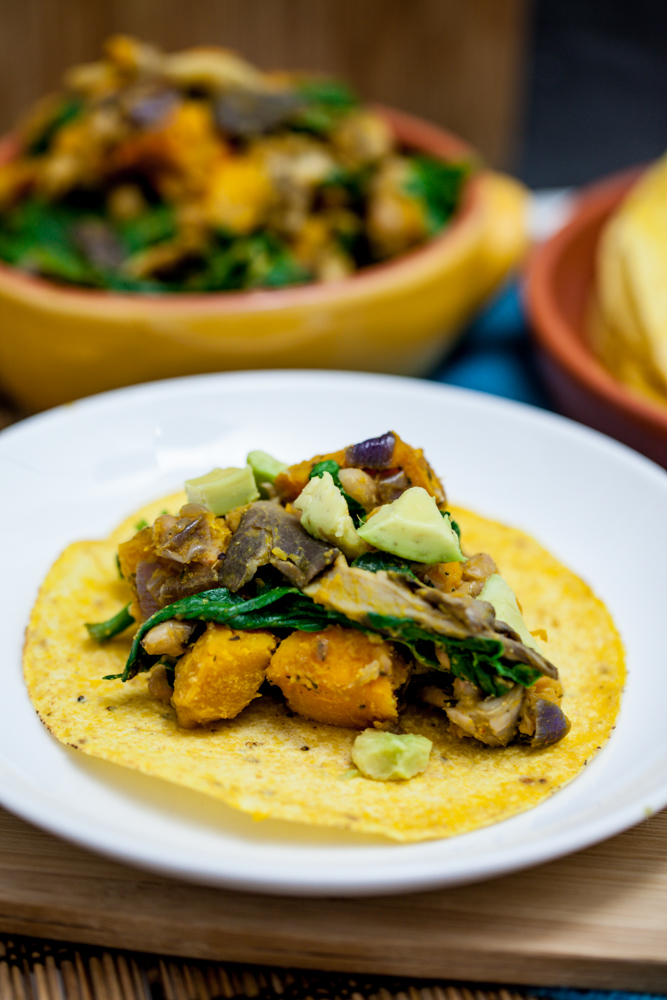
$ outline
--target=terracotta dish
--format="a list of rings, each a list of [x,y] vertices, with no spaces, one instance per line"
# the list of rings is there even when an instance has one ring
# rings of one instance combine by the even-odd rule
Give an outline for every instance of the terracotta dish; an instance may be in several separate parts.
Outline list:
[[[127,384],[211,371],[264,368],[337,368],[417,375],[425,373],[443,353],[467,319],[525,253],[525,189],[510,178],[482,169],[467,183],[461,206],[451,224],[429,243],[390,262],[374,265],[340,281],[273,290],[154,296],[66,288],[0,264],[0,384],[19,404],[33,411]],[[390,109],[380,109],[403,145],[444,158],[474,155],[468,146],[456,137],[424,121]],[[9,136],[0,147],[0,158],[9,158],[16,147]]]
[[[603,227],[641,172],[635,169],[612,177],[585,190],[579,199],[571,222],[535,251],[528,268],[526,300],[529,317],[540,348],[543,371],[558,407],[566,415],[614,437],[667,467],[667,408],[637,395],[610,374],[595,357],[587,341],[587,331],[594,305],[595,265],[598,241]]]

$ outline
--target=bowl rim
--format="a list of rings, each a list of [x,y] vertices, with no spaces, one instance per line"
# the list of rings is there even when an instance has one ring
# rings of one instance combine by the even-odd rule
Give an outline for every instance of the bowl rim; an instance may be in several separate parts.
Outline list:
[[[202,293],[178,292],[150,293],[120,292],[61,285],[39,276],[29,274],[0,261],[0,288],[56,299],[64,305],[71,304],[105,310],[114,305],[133,305],[141,310],[147,308],[152,312],[241,313],[327,303],[346,294],[358,296],[419,272],[450,252],[473,225],[480,203],[481,188],[490,171],[479,167],[466,181],[459,206],[443,231],[418,247],[390,260],[370,265],[342,279],[330,282],[315,282],[275,289],[236,290]],[[385,119],[400,142],[437,157],[468,159],[474,167],[480,163],[480,157],[471,145],[455,134],[427,120],[382,104],[367,104]],[[0,164],[11,159],[18,147],[16,133],[10,132],[0,137]]]
[[[572,244],[585,229],[607,220],[646,169],[646,164],[613,174],[583,189],[577,197],[573,213],[568,223],[547,241],[533,251],[526,270],[525,301],[533,332],[540,345],[580,386],[594,394],[596,398],[633,417],[641,424],[652,429],[659,428],[667,434],[667,408],[635,394],[607,370],[583,341],[574,327],[564,316],[559,306],[558,283],[554,277],[561,261],[569,252]]]

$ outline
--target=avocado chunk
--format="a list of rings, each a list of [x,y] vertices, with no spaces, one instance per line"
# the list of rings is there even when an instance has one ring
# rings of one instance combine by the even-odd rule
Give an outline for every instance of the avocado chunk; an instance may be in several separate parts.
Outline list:
[[[406,780],[426,770],[433,742],[422,736],[414,734],[399,735],[375,729],[367,729],[357,736],[354,742],[352,752],[352,760],[363,776],[375,780]]]
[[[244,468],[213,469],[210,473],[198,478],[186,481],[184,485],[189,502],[200,504],[208,508],[218,517],[236,508],[258,499],[259,495],[251,467],[248,465]]]
[[[261,450],[253,450],[248,454],[247,459],[248,464],[252,470],[257,487],[261,489],[262,484],[273,484],[278,474],[286,470],[288,466],[273,457],[269,454]]]
[[[358,533],[364,541],[381,550],[406,559],[427,564],[445,562],[464,561],[458,537],[452,526],[449,514],[444,515],[438,510],[435,499],[423,487],[412,487],[404,492],[397,500],[383,506],[363,525],[358,528]]]
[[[522,617],[514,592],[500,574],[495,574],[490,576],[482,588],[479,598],[492,604],[497,618],[504,622],[516,631],[524,645],[528,646],[534,649],[538,648]]]
[[[301,524],[311,536],[337,546],[348,558],[353,559],[368,550],[355,528],[345,499],[335,483],[331,474],[325,471],[321,476],[311,479],[294,502],[294,507],[302,512]]]

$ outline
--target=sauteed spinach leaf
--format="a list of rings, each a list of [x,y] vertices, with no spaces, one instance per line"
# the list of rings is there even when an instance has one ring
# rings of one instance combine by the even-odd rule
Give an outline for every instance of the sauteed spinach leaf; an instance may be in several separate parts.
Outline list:
[[[377,550],[372,552],[367,552],[358,557],[351,563],[352,567],[375,573],[380,571],[384,571],[401,574],[416,583],[422,584],[413,571],[409,561],[400,557],[381,551]]]
[[[412,159],[412,169],[409,181],[406,185],[409,194],[422,200],[425,205],[431,234],[437,233],[453,215],[459,202],[462,186],[470,171],[469,165],[464,163],[446,163],[427,156],[415,155]]]
[[[526,687],[533,684],[542,674],[537,669],[521,663],[509,663],[502,659],[503,644],[495,639],[478,636],[456,639],[428,632],[410,619],[380,615],[369,611],[368,618],[374,629],[409,647],[417,660],[436,669],[443,669],[435,656],[435,645],[442,646],[450,657],[451,669],[455,676],[464,678],[477,685],[487,695],[498,696],[504,693],[510,685],[503,682],[503,678]]]
[[[182,599],[158,611],[138,629],[123,673],[104,678],[127,680],[150,668],[160,657],[145,653],[141,641],[154,626],[170,619],[212,621],[240,630],[264,628],[315,632],[334,624],[365,631],[370,631],[339,612],[326,609],[293,587],[283,586],[264,591],[252,598],[246,599],[223,588],[211,590]],[[500,696],[510,686],[507,682],[530,686],[540,675],[539,671],[527,665],[502,661],[503,647],[499,641],[483,637],[471,637],[459,640],[428,632],[409,619],[370,613],[368,617],[373,631],[406,646],[418,661],[435,669],[446,669],[438,662],[435,646],[442,646],[450,657],[452,673],[473,682],[487,695]],[[86,627],[102,629],[110,624],[101,622],[101,626]],[[101,636],[101,641],[116,633]]]
[[[85,623],[85,626],[91,638],[99,642],[104,642],[123,631],[135,622],[135,620],[129,611],[130,605],[128,604],[119,612],[106,621],[98,623]]]
[[[150,668],[160,657],[147,655],[141,645],[141,640],[154,626],[171,619],[213,621],[239,630],[265,628],[307,631],[319,631],[334,623],[358,629],[358,625],[337,612],[327,610],[316,604],[294,587],[284,586],[262,591],[255,597],[246,599],[222,587],[184,598],[171,604],[157,612],[142,624],[136,633],[124,672],[117,675],[111,675],[105,678],[128,680],[139,672]]]

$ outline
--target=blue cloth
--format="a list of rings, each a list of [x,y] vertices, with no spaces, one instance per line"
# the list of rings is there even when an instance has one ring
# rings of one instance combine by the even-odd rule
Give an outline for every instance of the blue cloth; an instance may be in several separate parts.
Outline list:
[[[537,367],[534,349],[530,339],[518,284],[512,284],[499,293],[467,329],[455,348],[429,377],[433,380],[516,400],[547,409],[554,409]]]

